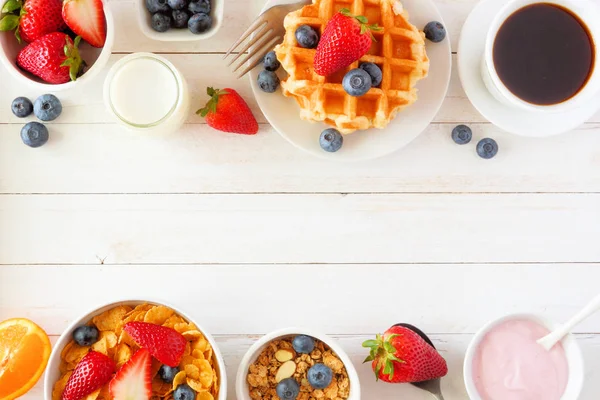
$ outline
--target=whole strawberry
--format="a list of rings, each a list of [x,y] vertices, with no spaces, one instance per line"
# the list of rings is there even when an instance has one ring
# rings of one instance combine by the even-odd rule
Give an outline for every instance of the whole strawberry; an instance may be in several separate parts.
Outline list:
[[[205,118],[208,125],[215,129],[226,132],[253,135],[258,132],[258,124],[250,109],[247,104],[243,99],[235,90],[228,88],[221,90],[208,87],[206,92],[211,98],[208,102],[205,107],[197,111],[197,114]]]
[[[72,80],[75,81],[83,65],[78,48],[81,38],[77,37],[74,42],[68,35],[60,32],[55,32],[44,36],[22,49],[17,58],[17,65],[23,69],[37,76],[48,83],[55,84],[61,84],[66,83]]]
[[[448,370],[446,362],[432,345],[428,343],[417,333],[405,326],[393,326],[382,335],[378,334],[375,340],[366,340],[362,346],[370,349],[370,354],[364,362],[372,362],[372,367],[377,380],[393,383],[402,383],[421,382],[446,376]]]
[[[372,43],[372,31],[377,31],[381,29],[376,25],[368,25],[368,21],[366,17],[352,15],[348,9],[343,9],[333,16],[326,26],[318,45],[314,60],[314,68],[316,73],[322,76],[327,76],[349,66],[349,65],[358,60],[368,52]]]
[[[2,12],[6,14],[0,22],[0,31],[10,31],[15,30],[15,34],[19,42],[23,41],[30,43],[40,38],[46,34],[65,30],[67,27],[62,17],[62,0],[8,0],[2,8]]]
[[[178,366],[185,351],[187,341],[180,333],[171,328],[144,322],[130,322],[124,325],[124,329],[141,348],[148,350],[152,356],[162,363],[172,367]]]
[[[91,351],[82,358],[69,378],[62,395],[62,400],[80,400],[105,385],[111,380],[116,368],[115,363],[107,356],[101,353]]]

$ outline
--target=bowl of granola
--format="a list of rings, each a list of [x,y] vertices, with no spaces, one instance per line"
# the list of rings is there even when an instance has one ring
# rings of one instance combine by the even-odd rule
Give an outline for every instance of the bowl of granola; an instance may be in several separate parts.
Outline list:
[[[341,347],[331,338],[323,334],[309,329],[287,328],[263,336],[249,349],[243,358],[239,367],[236,380],[236,395],[239,400],[360,400],[360,385],[357,373],[350,359]]]
[[[44,384],[44,400],[66,400],[70,399],[107,400],[126,397],[129,393],[144,393],[149,398],[171,400],[175,398],[193,398],[197,400],[227,400],[227,381],[224,361],[214,339],[188,316],[179,309],[161,302],[142,300],[128,300],[115,302],[96,308],[74,321],[61,336],[54,347],[47,367]]]

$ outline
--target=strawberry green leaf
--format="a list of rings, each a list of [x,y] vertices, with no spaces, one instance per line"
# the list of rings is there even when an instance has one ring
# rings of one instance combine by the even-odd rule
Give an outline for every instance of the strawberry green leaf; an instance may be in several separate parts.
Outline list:
[[[355,18],[362,24],[366,24],[368,23],[368,19],[364,16],[356,16]]]
[[[4,5],[2,8],[1,12],[7,14],[7,13],[11,13],[15,11],[20,10],[22,6],[22,4],[21,0],[8,0]]]
[[[369,355],[368,358],[367,356],[363,362],[364,363],[370,362],[374,360],[374,356],[373,355]]]
[[[7,32],[7,31],[11,31],[17,28],[19,24],[19,17],[15,15],[5,15],[0,21],[0,31]]]
[[[64,52],[66,59],[61,63],[61,67],[69,67],[69,75],[72,81],[76,81],[85,64],[81,58],[79,51],[76,44],[80,43],[80,37],[75,38],[75,43],[71,43],[69,36],[65,36],[66,40],[66,43],[64,47]]]
[[[377,347],[379,344],[380,343],[376,340],[367,340],[362,343],[362,347],[369,348]]]

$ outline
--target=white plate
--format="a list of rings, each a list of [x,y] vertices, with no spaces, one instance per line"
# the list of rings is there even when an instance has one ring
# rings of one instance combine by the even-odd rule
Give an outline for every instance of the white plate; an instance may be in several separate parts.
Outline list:
[[[573,130],[591,118],[598,110],[600,106],[600,93],[591,101],[584,106],[563,112],[551,113],[541,113],[522,110],[505,104],[499,101],[487,90],[481,75],[481,61],[483,56],[487,31],[494,17],[506,3],[506,0],[481,0],[472,11],[463,26],[458,47],[458,69],[463,88],[474,107],[487,119],[496,126],[508,132],[522,136],[537,137],[546,137]]]
[[[431,122],[439,110],[445,97],[449,85],[452,65],[450,41],[449,35],[443,42],[436,44],[427,41],[427,51],[431,64],[428,77],[417,84],[419,101],[397,114],[396,118],[383,130],[373,129],[366,131],[358,131],[344,137],[344,146],[336,153],[327,153],[320,148],[319,137],[321,132],[329,126],[323,123],[311,123],[300,119],[298,105],[293,99],[284,97],[280,90],[272,94],[262,92],[255,81],[262,67],[258,66],[249,74],[253,91],[261,110],[274,128],[286,139],[298,148],[320,157],[343,161],[354,161],[377,158],[391,153],[405,146],[418,136]],[[421,29],[429,22],[435,20],[444,23],[441,15],[432,0],[404,0],[402,2],[410,17],[410,22]],[[267,3],[266,8],[284,2],[280,0],[272,0]]]

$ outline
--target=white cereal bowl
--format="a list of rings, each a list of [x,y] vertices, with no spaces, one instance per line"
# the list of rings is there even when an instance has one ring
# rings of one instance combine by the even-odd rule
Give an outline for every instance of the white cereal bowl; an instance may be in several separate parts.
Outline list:
[[[255,343],[251,346],[242,359],[237,373],[236,382],[236,396],[237,400],[251,400],[249,389],[246,378],[251,364],[255,362],[258,357],[265,347],[272,341],[299,335],[305,335],[310,336],[321,341],[331,348],[343,363],[347,371],[350,383],[350,394],[348,400],[360,400],[361,396],[360,382],[356,371],[349,357],[339,345],[330,337],[314,330],[297,328],[286,328],[268,334],[262,337]]]
[[[226,367],[220,351],[213,337],[186,313],[176,307],[161,301],[151,300],[122,300],[103,305],[95,308],[73,321],[73,322],[60,337],[54,346],[51,354],[45,374],[44,385],[44,400],[52,400],[52,393],[54,384],[60,377],[59,367],[61,360],[61,353],[64,348],[72,338],[73,331],[79,326],[86,324],[95,316],[100,314],[112,308],[123,305],[134,306],[142,304],[162,305],[170,308],[186,320],[195,324],[211,345],[213,349],[214,358],[216,359],[220,385],[218,400],[227,400],[227,386]]]
[[[212,28],[201,34],[193,34],[187,29],[171,29],[166,32],[158,32],[152,29],[151,24],[151,15],[145,6],[146,0],[136,0],[137,5],[138,21],[140,28],[145,35],[149,38],[157,41],[174,42],[194,41],[208,39],[217,33],[223,23],[224,7],[225,0],[211,0],[211,15],[213,22]]]
[[[92,81],[101,71],[106,65],[111,55],[115,36],[114,27],[114,19],[107,0],[103,0],[104,4],[104,10],[107,27],[107,36],[105,44],[103,48],[95,48],[82,41],[80,47],[80,54],[87,64],[87,69],[84,74],[75,81],[56,85],[46,83],[37,77],[20,69],[16,64],[17,56],[21,49],[25,47],[25,43],[19,44],[12,32],[0,32],[0,63],[3,64],[13,78],[32,88],[41,92],[57,92],[67,90],[79,85]]]
[[[560,325],[538,315],[530,314],[511,314],[492,321],[483,326],[475,335],[468,347],[463,366],[464,380],[470,400],[483,400],[476,387],[473,377],[473,363],[476,352],[480,344],[484,338],[493,328],[506,321],[518,319],[525,319],[533,321],[543,326],[552,331]],[[563,338],[561,342],[566,354],[569,372],[569,376],[567,386],[561,400],[578,400],[581,391],[583,386],[585,374],[584,363],[580,347],[575,338],[571,333]]]

